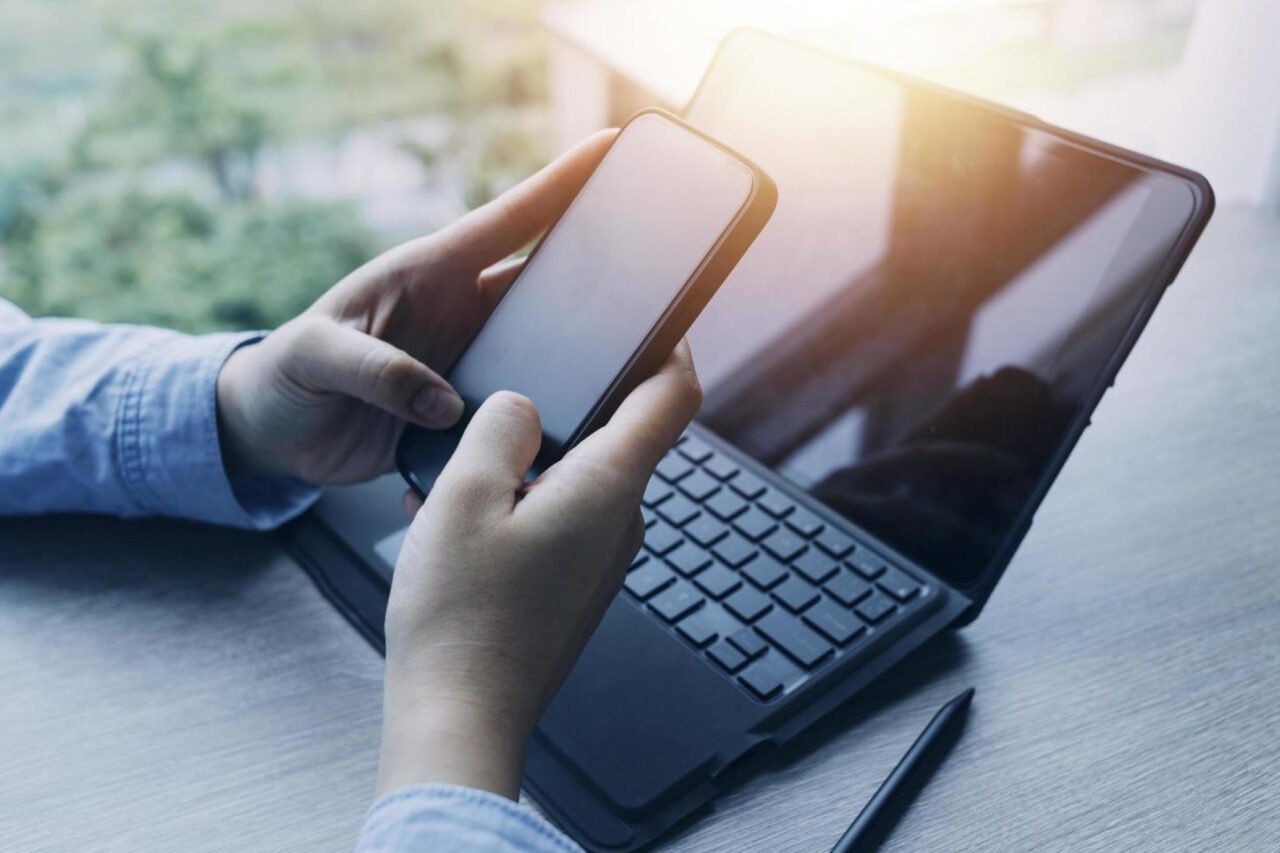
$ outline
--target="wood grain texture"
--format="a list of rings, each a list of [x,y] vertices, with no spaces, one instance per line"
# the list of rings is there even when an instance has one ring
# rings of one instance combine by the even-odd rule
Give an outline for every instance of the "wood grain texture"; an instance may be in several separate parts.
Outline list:
[[[129,523],[91,519],[48,519],[0,524],[0,851],[349,851],[373,792],[380,718],[381,660],[316,592],[308,579],[270,538],[179,523]]]
[[[1280,405],[1280,222],[1247,209],[1220,212],[1097,414],[983,616],[966,630],[940,640],[732,788],[716,807],[675,834],[667,848],[703,851],[822,851],[830,846],[939,705],[967,684],[978,688],[969,726],[959,745],[885,846],[890,851],[1053,850],[1275,850],[1280,833]],[[349,850],[369,802],[376,762],[381,661],[338,617],[270,538],[173,523],[50,519],[0,522],[0,850]]]

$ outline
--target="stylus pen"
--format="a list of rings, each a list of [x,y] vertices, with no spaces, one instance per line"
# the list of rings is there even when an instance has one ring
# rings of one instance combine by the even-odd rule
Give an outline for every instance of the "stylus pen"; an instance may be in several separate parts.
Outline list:
[[[974,694],[972,686],[943,705],[832,849],[832,853],[864,853],[876,849],[957,740]]]

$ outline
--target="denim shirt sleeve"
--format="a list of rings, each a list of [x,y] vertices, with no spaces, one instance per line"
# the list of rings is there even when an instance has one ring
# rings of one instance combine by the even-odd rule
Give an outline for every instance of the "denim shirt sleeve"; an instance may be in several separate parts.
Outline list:
[[[91,512],[123,516],[166,515],[219,524],[263,529],[278,525],[306,509],[318,496],[317,489],[286,479],[231,482],[226,475],[219,442],[216,403],[216,380],[222,364],[234,349],[261,337],[250,333],[191,336],[160,329],[63,319],[32,320],[0,300],[0,516],[60,512]]]
[[[370,810],[356,846],[357,853],[405,853],[436,850],[457,853],[583,853],[581,848],[539,815],[501,796],[461,786],[432,784],[410,786],[385,795]]]

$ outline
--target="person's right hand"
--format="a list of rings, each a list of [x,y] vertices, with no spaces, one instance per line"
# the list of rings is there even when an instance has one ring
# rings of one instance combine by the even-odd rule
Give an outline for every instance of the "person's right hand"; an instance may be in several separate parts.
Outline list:
[[[386,620],[386,684],[379,793],[412,783],[447,782],[517,796],[524,746],[541,712],[568,673],[618,589],[644,535],[639,502],[654,468],[691,420],[702,399],[686,342],[682,342],[661,370],[631,393],[606,425],[583,441],[530,485],[523,482],[539,448],[542,433],[532,402],[509,391],[493,395],[475,414],[453,456],[415,516],[396,566]]]

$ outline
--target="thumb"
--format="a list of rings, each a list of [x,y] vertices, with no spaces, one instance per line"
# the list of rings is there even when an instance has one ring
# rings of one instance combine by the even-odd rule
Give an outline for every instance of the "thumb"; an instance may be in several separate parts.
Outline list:
[[[464,499],[468,496],[500,501],[508,511],[514,507],[517,494],[539,450],[542,436],[539,416],[533,403],[528,398],[513,392],[501,391],[489,397],[471,419],[451,458],[439,476],[432,494],[443,491]]]
[[[616,130],[599,131],[580,143],[543,169],[493,200],[462,217],[442,233],[453,255],[477,270],[493,264],[529,243],[561,215],[603,157],[616,135]]]
[[[405,420],[428,427],[443,428],[453,425],[463,413],[463,402],[446,381],[424,364],[393,345],[355,329],[326,318],[308,317],[282,328],[287,336],[285,365],[287,373],[315,391],[341,393],[363,401]]]

